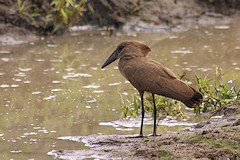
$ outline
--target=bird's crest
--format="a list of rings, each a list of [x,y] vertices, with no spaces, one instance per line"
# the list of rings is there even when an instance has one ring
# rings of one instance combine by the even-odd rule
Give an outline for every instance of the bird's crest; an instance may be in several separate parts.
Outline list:
[[[119,44],[117,48],[120,52],[119,56],[120,58],[124,56],[140,57],[144,57],[148,55],[148,54],[151,50],[150,47],[143,43],[138,41],[134,41],[126,40],[124,41],[123,41]]]

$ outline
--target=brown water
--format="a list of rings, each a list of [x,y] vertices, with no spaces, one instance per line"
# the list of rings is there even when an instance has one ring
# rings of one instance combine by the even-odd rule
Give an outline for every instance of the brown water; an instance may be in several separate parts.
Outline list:
[[[228,25],[216,25],[205,27],[198,27],[190,31],[184,32],[152,33],[141,33],[117,31],[110,37],[104,36],[105,31],[83,31],[75,32],[59,37],[51,37],[45,38],[29,43],[14,45],[0,45],[0,159],[15,159],[19,160],[32,159],[54,159],[46,153],[52,150],[77,149],[84,148],[83,144],[79,143],[66,141],[57,139],[57,137],[64,136],[82,136],[92,134],[137,134],[140,128],[131,128],[131,130],[119,130],[111,126],[99,125],[99,123],[121,119],[121,102],[118,93],[122,93],[125,98],[132,99],[130,98],[138,93],[119,73],[116,62],[109,66],[105,70],[101,70],[100,67],[119,42],[126,39],[143,41],[151,47],[152,51],[149,56],[153,59],[162,63],[170,68],[177,74],[182,74],[186,71],[186,77],[192,79],[196,75],[214,77],[215,67],[217,66],[223,68],[224,77],[224,81],[226,81],[240,78],[240,35],[239,24],[235,23]],[[158,133],[166,133],[180,131],[183,126],[168,127],[170,126],[158,126]],[[149,135],[152,131],[152,126],[144,126],[144,133]],[[194,117],[191,122],[198,122],[202,117]]]

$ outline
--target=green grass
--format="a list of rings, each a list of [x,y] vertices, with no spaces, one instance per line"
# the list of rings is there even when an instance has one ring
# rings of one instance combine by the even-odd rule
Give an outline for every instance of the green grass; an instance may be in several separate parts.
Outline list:
[[[181,104],[180,102],[175,100],[169,99],[165,97],[157,95],[155,95],[155,100],[157,111],[158,113],[163,115],[164,116],[168,115],[173,116],[181,117],[182,118],[187,118],[189,117],[185,115],[181,109]],[[134,96],[132,100],[133,101],[131,101],[127,99],[123,99],[122,95],[120,93],[119,95],[121,100],[122,106],[123,117],[125,118],[129,116],[132,117],[136,117],[140,115],[141,111],[141,99],[138,97],[140,96]],[[146,97],[144,101],[144,106],[146,113],[153,113],[153,103],[152,96],[150,93],[146,93]]]
[[[72,25],[73,23],[78,21],[79,17],[83,16],[83,14],[86,10],[85,3],[86,5],[87,0],[78,0],[80,1],[74,0],[52,0],[49,2],[51,7],[49,10],[44,12],[45,13],[40,13],[34,12],[33,8],[37,8],[37,6],[30,1],[28,0],[17,0],[17,6],[19,14],[23,14],[30,17],[33,21],[37,21],[36,18],[40,16],[45,16],[45,23],[44,21],[42,28],[47,28],[49,24],[51,26],[53,23],[54,27],[51,31],[53,33],[57,31],[61,26],[65,26],[68,27]],[[89,3],[88,7],[92,13],[93,15],[94,13],[94,9]]]
[[[158,157],[162,160],[172,160],[173,158],[171,153],[165,150],[158,150]]]
[[[238,87],[233,83],[237,81],[235,80],[228,80],[228,82],[223,83],[222,80],[222,75],[219,68],[217,66],[216,71],[216,77],[218,78],[200,78],[197,74],[195,79],[194,79],[197,83],[198,90],[204,97],[202,103],[204,104],[202,108],[197,108],[197,111],[207,112],[209,110],[217,110],[222,108],[220,107],[231,105],[234,103],[236,103],[240,104],[240,88],[236,88]]]
[[[235,152],[240,153],[240,147],[239,143],[232,141],[231,141],[227,139],[218,138],[214,137],[210,137],[201,135],[197,135],[197,136],[192,137],[188,139],[190,141],[188,142],[196,143],[204,145],[209,145],[214,147],[219,148],[225,149],[235,153]]]
[[[50,3],[53,8],[48,15],[48,17],[53,17],[56,29],[55,27],[55,31],[56,30],[59,28],[59,24],[63,24],[68,27],[75,21],[79,18],[78,17],[83,15],[83,11],[84,13],[86,11],[85,6],[85,4],[87,0],[81,0],[77,2],[76,0],[54,0]]]
[[[240,89],[237,85],[237,80],[229,80],[223,84],[222,79],[222,75],[219,68],[216,68],[216,78],[202,78],[197,75],[195,77],[194,82],[198,86],[194,86],[203,96],[202,105],[201,105],[193,110],[197,113],[206,112],[213,112],[212,116],[221,111],[224,106],[236,105],[240,105]],[[184,118],[188,118],[181,109],[185,107],[185,105],[178,101],[161,96],[156,95],[155,98],[156,106],[159,114],[179,117]],[[122,104],[123,118],[128,116],[132,117],[136,117],[140,115],[141,111],[141,101],[139,96],[134,96],[132,101],[125,99],[119,94],[121,98]],[[146,112],[153,113],[153,102],[151,94],[147,93],[144,101],[144,105]]]

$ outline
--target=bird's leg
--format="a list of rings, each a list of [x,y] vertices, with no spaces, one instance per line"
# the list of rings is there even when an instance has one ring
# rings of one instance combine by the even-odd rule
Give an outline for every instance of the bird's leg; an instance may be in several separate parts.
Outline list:
[[[143,131],[142,133],[143,127],[143,123],[145,111],[144,108],[144,102],[143,98],[144,92],[140,92],[141,99],[142,107],[142,114],[141,125],[139,137],[143,137]]]
[[[154,94],[152,94],[153,99],[154,111],[153,109],[154,117],[154,123],[153,136],[156,136],[156,119],[157,111],[155,101]]]

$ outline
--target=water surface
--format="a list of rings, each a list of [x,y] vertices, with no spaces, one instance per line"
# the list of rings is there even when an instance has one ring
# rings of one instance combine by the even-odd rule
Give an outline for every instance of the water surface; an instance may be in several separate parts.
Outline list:
[[[144,33],[139,33],[132,31],[115,31],[111,37],[106,36],[106,32],[101,30],[93,31],[82,31],[74,32],[58,37],[46,37],[30,43],[11,45],[0,45],[0,147],[1,159],[16,159],[20,160],[31,159],[54,159],[45,153],[52,150],[77,149],[84,148],[83,144],[74,142],[67,142],[63,140],[58,140],[57,137],[66,136],[83,136],[93,134],[135,134],[139,132],[139,128],[131,127],[127,128],[121,127],[114,127],[111,125],[102,125],[103,123],[121,119],[121,102],[118,93],[122,94],[124,98],[131,99],[133,95],[137,95],[137,91],[121,76],[117,68],[116,62],[101,71],[101,66],[120,41],[127,39],[141,41],[149,45],[152,49],[149,57],[169,67],[178,75],[186,73],[186,78],[193,80],[195,73],[202,77],[206,76],[214,77],[216,66],[223,68],[224,77],[223,81],[240,79],[240,38],[239,23],[236,22],[231,24],[215,25],[200,27],[184,32]],[[180,126],[171,126],[160,125],[158,128],[158,133],[170,133],[179,131],[184,127]],[[152,126],[147,124],[144,128],[144,133],[149,135],[152,131]],[[194,115],[188,123],[195,123],[203,118]]]

